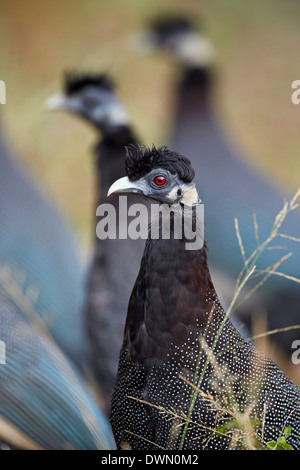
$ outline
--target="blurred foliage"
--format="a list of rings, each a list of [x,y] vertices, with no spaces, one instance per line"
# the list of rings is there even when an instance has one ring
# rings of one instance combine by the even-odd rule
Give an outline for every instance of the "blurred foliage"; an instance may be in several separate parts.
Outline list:
[[[300,161],[299,157],[300,147],[299,130],[300,108],[291,103],[291,82],[299,78],[300,2],[293,0],[254,0],[250,2],[235,0],[154,0],[150,2],[146,0],[54,0],[41,2],[37,0],[0,0],[0,78],[7,83],[7,104],[1,108],[1,114],[11,143],[17,154],[58,202],[76,229],[85,247],[89,248],[92,237],[92,214],[94,187],[92,150],[96,137],[94,131],[74,117],[62,113],[52,114],[45,111],[43,104],[48,96],[61,88],[62,72],[68,68],[108,71],[117,82],[119,95],[128,109],[135,127],[143,142],[148,145],[167,143],[174,101],[173,88],[176,84],[177,71],[169,57],[162,53],[142,56],[131,47],[130,35],[142,29],[152,18],[164,13],[179,13],[192,15],[199,25],[203,24],[218,53],[219,63],[219,79],[215,99],[216,111],[229,136],[249,157],[249,163],[258,167],[262,172],[293,193],[299,187]]]

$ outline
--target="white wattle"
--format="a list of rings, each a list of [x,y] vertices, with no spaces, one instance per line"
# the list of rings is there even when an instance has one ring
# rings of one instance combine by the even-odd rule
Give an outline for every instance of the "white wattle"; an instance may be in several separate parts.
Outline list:
[[[185,63],[189,65],[201,66],[205,66],[210,65],[215,62],[216,58],[216,52],[209,40],[203,37],[198,34],[192,33],[187,33],[178,38],[177,43],[175,47],[178,57]]]

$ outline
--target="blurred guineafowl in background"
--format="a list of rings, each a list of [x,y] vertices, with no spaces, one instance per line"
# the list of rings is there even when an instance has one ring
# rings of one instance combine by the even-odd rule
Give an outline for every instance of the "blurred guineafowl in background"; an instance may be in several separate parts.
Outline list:
[[[109,424],[92,398],[79,370],[86,364],[87,342],[83,329],[81,308],[83,299],[83,271],[77,256],[76,246],[71,231],[48,199],[36,186],[33,180],[12,156],[0,131],[0,348],[0,432],[1,448],[7,448],[6,444],[15,449],[114,449],[114,442]]]
[[[91,353],[95,376],[102,392],[107,412],[110,408],[111,394],[115,381],[120,349],[122,342],[125,320],[125,312],[143,251],[144,243],[143,239],[133,240],[126,236],[127,230],[127,209],[119,210],[119,197],[107,199],[107,191],[113,181],[124,174],[125,156],[125,147],[137,141],[124,108],[115,95],[112,81],[105,75],[67,73],[63,93],[52,96],[47,102],[48,109],[63,109],[81,117],[93,126],[99,134],[99,140],[94,150],[95,158],[95,171],[97,184],[96,191],[96,206],[107,203],[115,207],[116,221],[116,239],[107,238],[102,240],[95,236],[95,242],[87,286],[85,316],[85,320],[91,347]],[[135,195],[130,195],[127,199],[128,209],[136,200]],[[125,239],[119,239],[119,230],[125,227]],[[102,216],[101,220],[95,217],[95,232],[97,221],[103,220],[104,213],[97,212],[97,216]]]
[[[189,218],[189,226],[193,225],[201,239],[201,227],[203,235],[203,217],[199,211],[200,201],[194,181],[194,172],[188,159],[167,148],[131,149],[126,158],[126,176],[116,181],[109,190],[109,194],[134,192],[156,201],[163,207],[160,223],[160,238],[153,238],[151,225],[137,278],[130,298],[116,384],[113,395],[111,421],[117,447],[136,450],[179,449],[185,450],[198,449],[226,450],[230,448],[242,449],[249,438],[239,420],[243,416],[251,427],[251,440],[255,439],[257,445],[265,448],[265,442],[278,439],[286,425],[292,429],[288,441],[295,449],[300,449],[300,391],[272,361],[258,351],[252,344],[245,341],[226,316],[213,285],[208,268],[205,243],[199,244],[196,249],[187,249],[186,245],[192,241],[186,236],[185,223]],[[171,236],[165,239],[161,234],[167,229],[166,222]],[[178,224],[180,222],[183,236],[178,236]],[[182,210],[185,214],[189,206],[186,218],[182,218]],[[208,346],[215,357],[209,355]],[[171,221],[169,208],[173,209]]]
[[[82,368],[86,359],[87,347],[87,341],[83,329],[82,311],[84,280],[83,268],[79,261],[77,244],[71,230],[47,195],[36,184],[33,179],[18,162],[10,150],[3,136],[4,130],[1,126],[0,131],[0,270],[5,266],[22,285],[22,289],[34,303],[36,314],[42,318],[59,347],[71,358],[78,368]]]
[[[20,307],[7,299],[5,294],[6,282],[3,284],[3,273],[1,273],[0,296],[0,331],[1,345],[5,344],[5,354],[1,354],[2,362],[0,366],[0,439],[16,449],[71,450],[83,450],[114,449],[115,445],[109,422],[93,399],[74,364],[65,356],[48,334],[44,334],[43,327],[36,328],[35,321],[28,321],[20,315]],[[28,311],[28,303],[23,308]]]
[[[285,196],[278,185],[259,174],[247,159],[241,156],[225,134],[214,110],[214,89],[216,74],[215,53],[209,42],[193,25],[192,21],[179,17],[157,19],[141,37],[150,49],[160,49],[166,51],[173,57],[180,71],[176,89],[174,116],[169,142],[174,150],[188,155],[196,172],[196,181],[200,188],[205,207],[205,229],[209,244],[208,258],[211,268],[212,276],[224,305],[229,303],[232,298],[234,286],[243,265],[243,260],[236,234],[234,218],[238,219],[239,229],[247,258],[256,249],[258,244],[255,234],[253,212],[255,210],[260,243],[266,240],[270,234],[276,216],[282,208]],[[261,289],[255,292],[246,303],[239,308],[239,315],[249,328],[251,324],[251,312],[256,311],[264,311],[267,315],[269,329],[278,328],[299,324],[300,304],[299,284],[272,274]],[[286,251],[264,250],[259,259],[259,268],[264,269],[273,264],[285,254],[292,252],[292,256],[285,260],[278,270],[295,278],[300,278],[300,244],[286,238],[276,238],[271,245],[285,245]],[[300,228],[300,212],[289,214],[280,230],[283,234],[299,238]],[[299,337],[299,329],[272,336],[290,355],[292,340]],[[257,278],[247,282],[248,291],[258,283]]]

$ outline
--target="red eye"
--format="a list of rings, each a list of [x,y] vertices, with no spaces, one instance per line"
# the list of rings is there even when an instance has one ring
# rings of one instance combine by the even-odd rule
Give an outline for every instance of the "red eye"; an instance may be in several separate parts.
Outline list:
[[[163,176],[156,176],[154,179],[155,184],[159,186],[161,186],[165,184],[166,182],[166,178]]]

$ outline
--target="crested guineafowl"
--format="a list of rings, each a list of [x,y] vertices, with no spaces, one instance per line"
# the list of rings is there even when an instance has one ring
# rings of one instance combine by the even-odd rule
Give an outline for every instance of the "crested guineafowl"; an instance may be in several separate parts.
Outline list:
[[[118,364],[119,352],[122,342],[125,320],[125,312],[143,251],[145,240],[132,240],[128,237],[124,240],[99,237],[95,234],[95,240],[92,259],[88,277],[86,298],[85,321],[91,347],[91,353],[95,377],[101,389],[105,403],[105,410],[109,411],[111,399],[111,394],[115,381]],[[107,75],[83,74],[73,72],[66,75],[63,93],[50,97],[47,104],[50,109],[62,109],[78,115],[93,126],[99,134],[99,139],[95,147],[95,172],[97,177],[96,200],[98,206],[108,203],[115,208],[117,233],[124,228],[127,232],[127,210],[125,215],[119,209],[119,197],[107,200],[107,191],[114,180],[124,174],[125,156],[125,147],[136,143],[137,139],[131,127],[126,111],[121,103],[115,95],[113,83]],[[105,214],[100,214],[95,207],[95,230]],[[136,200],[136,196],[132,195],[128,198],[128,210]]]
[[[287,426],[292,429],[287,441],[294,449],[300,449],[300,390],[288,379],[277,365],[241,336],[223,310],[211,278],[207,262],[206,243],[203,236],[203,213],[194,179],[194,171],[189,160],[165,147],[149,149],[138,147],[128,149],[126,160],[126,176],[116,181],[107,194],[138,192],[145,198],[157,202],[160,213],[152,218],[139,272],[130,298],[116,384],[112,400],[111,422],[118,449],[150,450],[159,449],[208,449],[221,450],[243,448],[248,437],[252,442],[251,446],[264,448],[269,441],[276,441]],[[192,249],[189,244],[195,239],[199,241]],[[253,427],[253,434],[247,431],[248,426]]]
[[[148,48],[165,50],[172,57],[179,71],[178,83],[175,88],[173,119],[169,144],[176,151],[188,155],[196,172],[196,181],[200,188],[207,214],[205,218],[207,236],[210,242],[208,256],[213,280],[224,305],[228,305],[232,298],[235,284],[242,266],[243,260],[237,237],[234,219],[237,218],[246,258],[257,248],[258,242],[256,236],[253,214],[255,209],[259,243],[264,242],[270,235],[275,217],[283,207],[284,199],[290,199],[288,191],[284,192],[280,185],[261,175],[247,156],[242,156],[222,127],[217,115],[214,104],[216,79],[218,75],[215,51],[202,32],[198,30],[190,19],[175,16],[154,21],[148,31],[141,38],[140,44],[147,42]],[[300,295],[299,284],[281,276],[271,275],[264,284],[237,312],[241,319],[250,329],[252,312],[262,311],[267,315],[268,330],[299,324],[300,306]],[[286,254],[293,253],[277,270],[289,276],[300,279],[300,245],[291,239],[278,237],[273,242],[274,246],[286,246],[285,251],[265,250],[260,257],[260,269],[265,269]],[[293,237],[299,238],[300,228],[300,215],[298,210],[287,217],[280,229],[281,233]],[[299,330],[295,329],[272,336],[273,340],[290,356],[292,341],[299,337]],[[249,280],[248,286],[250,291],[257,283],[258,279]]]

